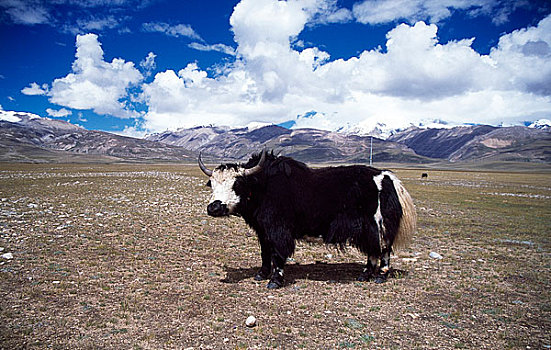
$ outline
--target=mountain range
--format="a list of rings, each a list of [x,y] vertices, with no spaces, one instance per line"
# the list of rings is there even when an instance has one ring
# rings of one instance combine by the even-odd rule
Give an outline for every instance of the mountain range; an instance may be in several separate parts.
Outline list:
[[[29,113],[0,111],[0,161],[31,162],[80,162],[155,161],[183,161],[195,159],[196,155],[185,148],[98,131],[91,131],[62,120],[43,118],[37,115]]]
[[[235,128],[215,126],[206,126],[152,134],[143,139],[127,137],[105,132],[88,130],[62,120],[45,118],[29,113],[0,111],[0,161],[41,162],[194,162],[199,152],[203,152],[205,159],[215,161],[245,161],[252,153],[266,149],[307,162],[324,163],[369,163],[371,148],[373,162],[416,163],[452,162],[457,163],[491,161],[529,162],[551,164],[551,126],[549,121],[541,121],[530,126],[499,127],[483,125],[432,128],[414,126],[394,133],[386,139],[355,134],[349,131],[340,132],[311,129],[290,129],[275,125],[260,125],[255,127]]]

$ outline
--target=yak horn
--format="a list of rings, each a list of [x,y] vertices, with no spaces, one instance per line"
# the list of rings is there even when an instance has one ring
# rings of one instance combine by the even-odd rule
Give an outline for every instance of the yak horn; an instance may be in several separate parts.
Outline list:
[[[264,150],[263,149],[261,157],[257,165],[249,169],[246,169],[243,174],[245,175],[243,176],[248,176],[254,174],[262,169],[263,163],[265,162],[266,156],[266,151]]]
[[[213,172],[213,171],[207,168],[204,164],[201,158],[201,151],[199,154],[198,160],[198,164],[201,170],[208,176],[212,176]]]

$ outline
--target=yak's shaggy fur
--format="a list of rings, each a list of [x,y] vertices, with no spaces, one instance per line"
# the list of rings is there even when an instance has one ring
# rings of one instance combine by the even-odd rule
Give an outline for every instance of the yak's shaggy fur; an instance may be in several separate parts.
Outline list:
[[[219,166],[215,171],[223,172],[230,169],[237,173],[231,188],[240,201],[233,207],[232,212],[213,216],[233,214],[242,216],[249,226],[256,231],[261,246],[262,268],[255,277],[258,281],[272,276],[268,288],[277,288],[283,286],[283,269],[286,259],[292,255],[295,249],[295,240],[308,236],[322,237],[325,243],[341,246],[348,244],[356,247],[368,256],[368,265],[358,280],[374,279],[379,282],[383,282],[388,274],[391,248],[406,245],[415,229],[416,217],[411,197],[393,173],[366,166],[356,165],[313,169],[291,158],[266,153],[260,170],[247,176],[239,175],[239,169],[251,169],[259,163],[262,154],[255,154],[245,165],[227,164]]]

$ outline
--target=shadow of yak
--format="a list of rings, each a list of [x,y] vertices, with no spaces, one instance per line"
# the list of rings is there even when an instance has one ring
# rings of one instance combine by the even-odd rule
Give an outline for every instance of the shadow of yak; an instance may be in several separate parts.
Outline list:
[[[285,284],[290,285],[294,284],[301,280],[325,281],[331,283],[349,283],[356,282],[358,274],[366,267],[359,263],[335,263],[315,262],[317,263],[303,264],[296,263],[287,265],[285,272],[286,276],[286,280]],[[257,266],[244,268],[236,268],[224,266],[226,277],[220,281],[226,283],[237,283],[243,280],[252,279],[258,268]],[[389,278],[402,278],[407,276],[408,272],[402,270],[391,268],[389,272]]]

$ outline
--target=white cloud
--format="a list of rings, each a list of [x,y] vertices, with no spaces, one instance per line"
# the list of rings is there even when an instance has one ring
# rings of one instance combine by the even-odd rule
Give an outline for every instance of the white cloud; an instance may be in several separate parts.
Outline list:
[[[142,1],[130,0],[56,0],[57,3],[63,3],[79,7],[87,8],[102,7],[107,6],[111,7],[130,6],[136,5]]]
[[[187,24],[183,24],[171,25],[167,23],[159,22],[150,22],[148,23],[144,23],[143,26],[144,31],[149,32],[159,32],[170,36],[177,37],[187,37],[191,39],[198,40],[203,40],[194,30],[191,26]]]
[[[309,16],[309,24],[318,24],[341,23],[349,22],[354,18],[351,11],[345,8],[339,8],[336,0],[309,0],[307,1],[301,1],[304,10]]]
[[[230,46],[224,44],[218,43],[220,44],[211,44],[211,45],[199,43],[198,42],[194,42],[187,45],[191,48],[201,51],[214,51],[223,53],[231,56],[235,56],[236,52],[234,48]]]
[[[379,122],[395,127],[402,127],[425,120],[442,119],[454,124],[469,123],[498,123],[535,119],[551,114],[551,93],[545,87],[550,87],[548,47],[551,43],[547,18],[536,27],[505,35],[490,55],[481,55],[471,48],[473,38],[443,43],[438,40],[437,25],[418,22],[414,25],[400,24],[387,33],[386,49],[367,50],[347,60],[332,60],[328,54],[316,47],[300,47],[290,45],[305,26],[318,18],[315,11],[324,11],[319,1],[311,0],[281,2],[273,0],[242,0],[235,8],[230,21],[237,46],[235,63],[225,66],[220,75],[210,77],[194,63],[177,72],[170,70],[158,73],[152,82],[143,86],[143,96],[149,108],[142,126],[149,132],[206,124],[241,126],[254,122],[281,122],[296,119],[297,125],[333,129],[348,125],[374,125]],[[432,18],[442,18],[446,12],[439,13],[436,7],[430,9]],[[457,0],[453,8],[464,8],[472,2]],[[318,112],[308,118],[296,117],[310,111]]]
[[[91,31],[98,32],[119,27],[123,19],[121,18],[117,18],[112,15],[104,16],[100,16],[96,15],[85,18],[78,18],[74,24],[67,24],[64,26],[64,30],[75,35],[80,34],[87,33]]]
[[[63,106],[75,109],[90,109],[99,114],[107,114],[123,118],[136,116],[136,112],[133,112],[123,100],[129,96],[128,89],[142,81],[143,76],[134,66],[133,62],[126,62],[122,59],[116,58],[109,62],[104,61],[102,49],[96,34],[77,35],[76,44],[77,48],[76,59],[73,63],[72,70],[67,76],[54,80],[48,93],[50,102]]]
[[[377,50],[365,51],[358,57],[344,62],[329,63],[321,69],[328,77],[337,74],[346,74],[347,78],[345,82],[349,90],[360,91],[407,98],[416,98],[424,100],[430,100],[463,93],[484,88],[495,79],[494,75],[495,69],[491,60],[478,54],[471,48],[472,40],[468,39],[444,44],[437,43],[437,26],[433,24],[427,25],[423,22],[419,22],[412,26],[402,24],[387,33],[386,54]]]
[[[49,116],[56,117],[65,117],[72,114],[72,112],[64,108],[58,109],[60,110],[56,110],[49,108],[47,108],[46,111]]]
[[[87,122],[87,120],[84,116],[82,112],[80,112],[76,115],[78,116],[78,121],[83,122]]]
[[[145,76],[150,76],[152,72],[152,71],[156,69],[156,65],[155,58],[158,56],[153,53],[154,52],[149,52],[145,59],[140,62],[140,67],[144,70],[145,74]]]
[[[29,87],[26,87],[21,90],[22,93],[26,95],[46,95],[48,92],[48,85],[46,84],[41,85],[43,86],[39,86],[36,82],[32,82]]]
[[[490,56],[500,68],[511,88],[538,94],[549,96],[551,95],[551,15],[539,22],[537,26],[524,29],[517,30],[500,38],[498,46],[492,49]]]
[[[54,81],[51,86],[32,83],[21,91],[27,95],[49,95],[50,102],[73,109],[93,109],[96,113],[137,118],[137,123],[122,132],[131,135],[209,124],[243,126],[255,122],[278,123],[294,119],[298,126],[335,130],[346,125],[373,126],[380,122],[392,127],[402,127],[425,120],[442,119],[452,124],[471,123],[511,123],[551,116],[551,15],[535,26],[504,35],[489,55],[480,55],[471,46],[475,37],[446,43],[438,40],[438,25],[419,22],[397,25],[387,33],[386,47],[365,51],[349,59],[332,59],[328,53],[310,44],[297,45],[297,36],[309,25],[350,20],[350,13],[340,12],[335,0],[242,0],[235,8],[230,20],[236,45],[235,49],[222,44],[208,45],[187,25],[171,26],[165,23],[151,23],[144,25],[143,29],[198,40],[189,46],[198,50],[216,50],[235,56],[235,60],[210,70],[199,67],[197,63],[188,63],[183,69],[158,72],[150,83],[142,82],[155,68],[155,54],[151,52],[140,64],[143,74],[131,63],[118,58],[106,63],[97,35],[91,34],[77,36],[77,52],[71,73]],[[385,3],[391,7],[403,3],[402,18],[427,17],[434,21],[444,18],[452,10],[485,11],[492,2],[479,0],[410,1],[424,9],[420,16],[418,9],[409,9],[408,4],[390,0]],[[146,104],[147,112],[141,116],[128,105],[138,97],[130,94],[129,89],[141,90],[140,101]],[[383,2],[371,1],[371,5],[383,6]],[[298,117],[314,110],[308,118]]]
[[[51,21],[51,17],[48,10],[43,5],[40,1],[34,0],[27,1],[21,0],[0,0],[0,8],[4,9],[6,14],[8,14],[13,22],[19,24],[31,25],[47,23]]]
[[[357,20],[362,23],[377,24],[392,22],[399,20],[405,20],[413,23],[417,21],[429,19],[431,23],[437,23],[442,20],[451,16],[452,10],[470,10],[473,12],[481,12],[488,13],[498,4],[498,0],[440,0],[436,1],[428,0],[365,0],[362,2],[356,3],[353,7],[353,13]]]
[[[53,1],[39,0],[0,0],[0,9],[3,9],[13,23],[26,25],[47,24],[63,30],[63,31],[75,34],[114,28],[118,27],[127,17],[122,17],[95,15],[89,16],[90,8],[124,9],[128,9],[137,6],[142,6],[143,2],[136,0],[57,0]]]
[[[125,126],[122,132],[112,131],[111,132],[119,135],[124,136],[136,138],[144,138],[147,134],[147,132],[142,129],[142,128],[134,126]]]

